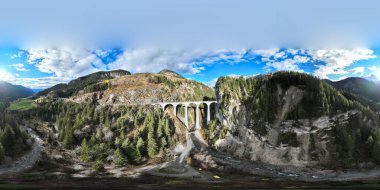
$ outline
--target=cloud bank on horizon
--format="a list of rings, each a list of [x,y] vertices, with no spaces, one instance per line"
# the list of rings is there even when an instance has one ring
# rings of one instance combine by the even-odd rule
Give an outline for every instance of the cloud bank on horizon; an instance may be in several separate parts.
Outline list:
[[[355,76],[365,77],[374,80],[380,80],[380,67],[378,66],[380,37],[380,20],[376,19],[380,2],[368,0],[359,1],[343,0],[330,1],[326,0],[310,1],[293,0],[285,1],[277,0],[247,1],[243,0],[231,1],[209,1],[199,0],[180,2],[172,0],[154,1],[144,0],[136,2],[119,0],[97,1],[77,1],[71,0],[56,2],[45,0],[28,1],[24,0],[14,0],[0,3],[0,79],[36,89],[46,88],[94,72],[104,70],[124,69],[133,72],[157,72],[163,69],[171,69],[187,77],[212,86],[219,76],[254,75],[282,70],[299,71],[334,80]]]

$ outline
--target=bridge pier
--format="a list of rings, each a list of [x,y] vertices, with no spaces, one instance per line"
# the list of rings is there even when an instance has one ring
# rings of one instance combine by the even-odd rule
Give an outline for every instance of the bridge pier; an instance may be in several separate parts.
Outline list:
[[[210,109],[211,103],[206,103],[207,107],[207,123],[208,125],[211,119],[211,114]]]
[[[188,129],[189,128],[188,115],[188,109],[189,103],[184,104],[185,106],[185,125]]]
[[[200,128],[199,119],[199,104],[196,104],[196,109],[195,118],[196,116],[195,121],[195,128],[198,129]]]

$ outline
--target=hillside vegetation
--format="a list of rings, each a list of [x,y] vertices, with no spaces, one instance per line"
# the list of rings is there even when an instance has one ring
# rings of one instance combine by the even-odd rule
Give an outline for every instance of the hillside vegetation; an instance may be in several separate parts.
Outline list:
[[[348,99],[340,92],[328,84],[315,77],[305,74],[294,72],[277,72],[272,74],[264,75],[253,78],[235,78],[223,77],[219,79],[216,85],[216,90],[219,107],[218,111],[223,116],[221,123],[225,123],[229,129],[225,138],[217,140],[214,144],[217,148],[251,159],[281,165],[297,165],[301,166],[318,164],[333,167],[350,167],[365,162],[379,162],[380,143],[379,116],[371,109],[352,99]],[[244,145],[239,147],[234,142],[239,142]]]
[[[7,157],[9,158],[16,157],[28,150],[30,149],[31,143],[30,138],[25,132],[21,131],[18,125],[17,120],[18,122],[17,116],[15,116],[6,112],[2,111],[0,111],[0,116],[1,114],[0,121],[0,164],[5,162]]]
[[[174,146],[179,139],[173,120],[166,115],[158,108],[139,106],[128,107],[124,106],[118,107],[105,107],[97,108],[92,104],[83,104],[57,102],[47,104],[35,110],[32,114],[33,117],[56,124],[58,128],[58,141],[62,143],[67,149],[72,149],[80,145],[80,149],[77,153],[78,157],[84,162],[114,163],[115,165],[138,164],[159,154],[164,158],[168,148]],[[54,141],[53,134],[50,134],[52,142]],[[105,159],[110,156],[114,157],[110,160]]]
[[[66,99],[57,100],[49,98],[53,93],[55,97],[60,97],[62,89],[54,87],[50,91],[47,97],[43,96],[38,106],[23,113],[24,117],[42,123],[48,123],[45,129],[39,130],[52,147],[62,145],[65,150],[74,150],[76,158],[83,162],[95,163],[93,169],[100,170],[106,164],[112,164],[118,166],[137,165],[149,162],[161,162],[172,156],[171,150],[180,142],[185,140],[185,127],[183,123],[171,114],[172,111],[163,112],[160,107],[148,104],[163,101],[189,101],[211,99],[215,97],[214,90],[200,83],[186,79],[173,71],[165,70],[158,74],[146,73],[119,76],[111,79],[104,77],[82,85],[79,81],[87,81],[86,76],[69,83],[65,89],[75,89],[75,93],[63,95]],[[194,117],[189,116],[190,123],[193,123]],[[183,110],[179,109],[178,114],[184,114]]]
[[[58,84],[50,88],[43,90],[36,94],[36,96],[42,96],[47,95],[51,93],[50,95],[54,97],[69,97],[77,93],[87,87],[87,91],[90,91],[94,89],[99,88],[98,90],[104,90],[108,87],[106,86],[102,86],[102,84],[97,84],[104,80],[111,79],[131,74],[130,72],[122,70],[116,70],[114,71],[104,71],[98,72],[84,76],[72,81],[67,84]]]

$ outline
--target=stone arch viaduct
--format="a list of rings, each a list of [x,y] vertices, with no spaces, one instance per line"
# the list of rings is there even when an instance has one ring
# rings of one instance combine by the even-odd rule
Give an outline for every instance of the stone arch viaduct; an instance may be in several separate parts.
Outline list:
[[[173,106],[174,110],[174,115],[177,116],[177,106],[179,106],[180,105],[185,107],[185,119],[184,117],[186,127],[189,128],[188,115],[188,108],[193,106],[194,104],[195,106],[196,111],[195,116],[195,128],[198,129],[200,128],[199,113],[200,108],[198,107],[202,104],[205,104],[207,107],[207,114],[206,112],[207,118],[207,125],[210,121],[211,117],[210,113],[211,114],[210,108],[213,103],[215,104],[218,102],[214,101],[192,101],[188,102],[168,102],[154,103],[151,105],[160,105],[163,110],[165,110],[166,106],[171,105]]]

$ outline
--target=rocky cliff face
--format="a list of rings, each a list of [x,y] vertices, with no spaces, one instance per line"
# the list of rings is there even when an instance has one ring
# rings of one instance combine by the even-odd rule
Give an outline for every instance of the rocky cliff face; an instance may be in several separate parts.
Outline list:
[[[225,138],[217,140],[214,145],[217,150],[227,152],[239,157],[271,164],[285,166],[289,165],[296,166],[308,166],[323,165],[331,167],[350,167],[358,163],[369,163],[377,160],[373,156],[373,148],[365,148],[367,141],[374,137],[374,131],[378,130],[377,119],[370,110],[364,108],[356,102],[351,102],[347,100],[339,93],[318,79],[303,75],[299,77],[297,73],[277,73],[257,78],[240,79],[224,78],[219,79],[216,88],[216,95],[218,102],[218,120],[229,129]],[[361,154],[360,158],[354,158],[357,154]],[[372,141],[370,146],[374,147]]]

